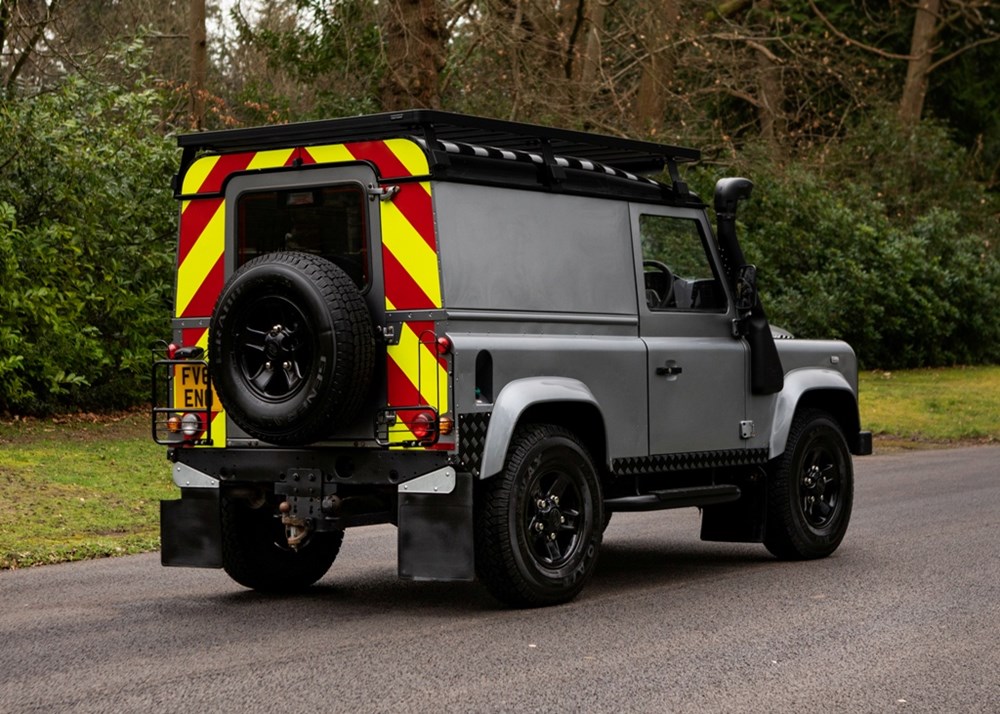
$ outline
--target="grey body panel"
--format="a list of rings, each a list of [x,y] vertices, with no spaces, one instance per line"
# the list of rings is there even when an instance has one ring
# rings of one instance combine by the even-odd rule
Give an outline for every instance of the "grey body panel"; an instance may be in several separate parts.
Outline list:
[[[782,392],[772,395],[750,397],[749,414],[758,426],[756,435],[750,445],[756,447],[767,447],[772,458],[783,453],[796,408],[803,396],[817,390],[838,392],[848,395],[856,411],[858,389],[857,378],[857,359],[851,347],[842,341],[783,339],[777,341],[777,346],[785,371],[785,383]]]
[[[634,456],[648,453],[646,422],[646,349],[632,327],[633,335],[533,335],[469,333],[448,329],[454,344],[455,362],[454,405],[459,413],[489,412],[492,416],[487,441],[488,453],[505,457],[509,438],[518,416],[531,404],[556,402],[593,404],[603,416],[609,456]],[[494,399],[476,399],[474,379],[476,359],[481,352],[489,352],[493,362]],[[483,470],[484,475],[496,473],[501,468],[491,459],[492,471]]]
[[[448,308],[635,315],[636,301],[631,252],[625,238],[629,232],[627,204],[623,202],[519,190],[501,190],[483,186],[440,182],[433,186],[444,301]]]

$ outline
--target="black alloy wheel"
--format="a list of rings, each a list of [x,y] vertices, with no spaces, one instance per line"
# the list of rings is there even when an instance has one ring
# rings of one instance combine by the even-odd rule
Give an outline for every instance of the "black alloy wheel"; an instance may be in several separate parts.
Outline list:
[[[592,460],[585,447],[572,432],[556,425],[537,424],[520,426],[512,438],[504,471],[479,485],[476,501],[475,526],[476,567],[478,578],[496,598],[512,606],[531,607],[563,603],[575,597],[590,578],[596,565],[603,533],[603,507],[600,482]]]
[[[574,465],[552,460],[553,454],[547,460],[539,456],[530,475],[523,504],[520,528],[527,536],[528,550],[538,566],[543,568],[556,569],[570,561],[580,547],[583,527],[583,512],[585,499],[580,482],[572,472]]]
[[[838,422],[830,415],[820,410],[808,409],[797,415],[792,425],[784,454],[774,461],[769,468],[768,505],[764,544],[773,555],[785,559],[807,559],[824,557],[835,551],[845,536],[851,513],[853,498],[853,469],[849,449]]]
[[[244,380],[259,398],[269,401],[283,401],[297,393],[304,385],[306,376],[312,372],[317,353],[317,337],[301,309],[292,301],[282,295],[266,295],[258,298],[247,305],[235,329],[237,337],[236,358]]]

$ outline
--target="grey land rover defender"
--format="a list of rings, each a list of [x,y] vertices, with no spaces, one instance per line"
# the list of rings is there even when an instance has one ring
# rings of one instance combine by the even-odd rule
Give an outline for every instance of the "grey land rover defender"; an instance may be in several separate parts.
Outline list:
[[[314,584],[333,565],[347,529],[384,522],[397,526],[399,575],[414,580],[480,580],[497,599],[517,607],[564,603],[578,594],[593,572],[612,513],[700,507],[702,540],[761,543],[779,559],[821,558],[836,550],[848,527],[853,495],[852,456],[871,453],[871,435],[859,427],[856,356],[845,342],[775,338],[757,294],[755,267],[747,265],[735,235],[736,209],[753,187],[746,179],[723,179],[715,190],[716,231],[710,225],[705,205],[682,181],[678,165],[700,158],[693,149],[435,111],[415,111],[179,136],[182,160],[174,184],[180,215],[173,339],[153,359],[153,439],[166,445],[181,498],[161,503],[162,563],[171,566],[220,567],[244,587],[289,592]]]

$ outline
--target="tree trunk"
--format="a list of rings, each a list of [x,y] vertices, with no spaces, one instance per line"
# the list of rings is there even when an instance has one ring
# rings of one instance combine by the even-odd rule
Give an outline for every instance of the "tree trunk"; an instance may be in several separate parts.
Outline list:
[[[758,77],[757,90],[759,105],[758,112],[762,136],[776,153],[779,149],[788,131],[783,108],[785,100],[782,72],[775,56],[760,43],[755,43],[754,48],[757,52]],[[761,0],[757,5],[760,10],[768,16],[769,25],[773,25],[771,14],[772,5],[771,0]],[[768,35],[773,34],[769,30]]]
[[[668,87],[675,67],[674,54],[670,47],[670,42],[677,34],[680,22],[678,0],[653,0],[647,4],[645,25],[648,29],[645,43],[646,57],[642,64],[642,70],[635,108],[636,129],[654,136],[662,131],[664,125]]]
[[[204,0],[190,0],[190,24],[189,31],[191,54],[190,79],[189,83],[190,99],[190,111],[192,128],[200,130],[205,128],[205,100],[207,69],[206,5]]]
[[[388,111],[413,107],[436,108],[440,106],[439,74],[445,63],[445,30],[437,0],[392,0],[386,4],[388,15],[383,26],[384,44],[388,66],[381,85],[381,98],[382,108]]]
[[[599,0],[592,0],[587,3],[586,12],[587,19],[582,66],[580,74],[580,80],[583,94],[591,95],[595,92],[601,64],[601,35],[604,29],[604,22],[606,10],[606,5]]]
[[[907,72],[899,107],[899,116],[903,123],[913,125],[920,120],[928,86],[929,70],[932,62],[933,44],[936,34],[941,0],[920,0],[916,13],[912,37],[910,54],[911,58],[908,62]]]

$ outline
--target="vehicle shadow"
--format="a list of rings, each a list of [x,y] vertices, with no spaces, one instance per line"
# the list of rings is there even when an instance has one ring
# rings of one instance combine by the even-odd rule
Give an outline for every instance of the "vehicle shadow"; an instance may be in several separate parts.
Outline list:
[[[510,610],[507,606],[497,602],[479,582],[426,582],[399,580],[394,569],[373,565],[371,571],[360,573],[355,568],[350,575],[339,574],[335,565],[324,579],[301,593],[286,595],[273,595],[241,590],[215,596],[219,604],[240,609],[281,603],[283,608],[327,612],[331,615],[384,613],[408,613],[428,618]],[[737,572],[741,569],[780,564],[759,545],[708,543],[687,539],[672,541],[658,538],[639,542],[610,540],[604,544],[596,572],[579,598],[595,596],[619,596],[626,599],[638,591],[654,587],[678,587],[710,577]]]

